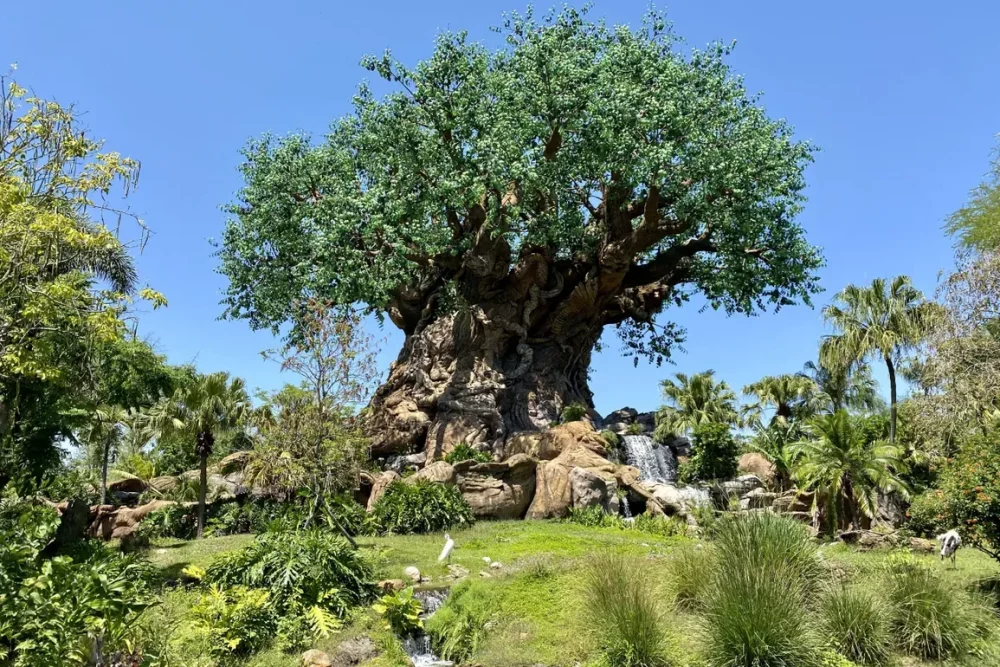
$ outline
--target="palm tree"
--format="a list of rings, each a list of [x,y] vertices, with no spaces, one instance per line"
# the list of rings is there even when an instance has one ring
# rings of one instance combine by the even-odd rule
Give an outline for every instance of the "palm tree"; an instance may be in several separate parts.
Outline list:
[[[243,380],[239,378],[229,379],[229,374],[221,372],[198,377],[190,386],[177,390],[174,395],[159,402],[149,410],[146,422],[147,432],[152,437],[158,438],[170,432],[181,432],[193,440],[194,449],[200,461],[200,486],[198,496],[198,518],[197,537],[201,538],[204,532],[207,481],[207,462],[213,451],[216,436],[223,433],[240,433],[245,430],[247,419],[252,411],[252,405]]]
[[[746,442],[747,451],[760,454],[774,466],[775,481],[779,489],[783,491],[788,487],[796,461],[796,452],[793,446],[802,436],[802,426],[800,422],[791,422],[775,417],[768,426],[764,426],[758,422],[754,427],[754,433]]]
[[[101,466],[100,491],[100,504],[104,505],[106,501],[109,466],[112,454],[124,437],[131,414],[124,408],[120,406],[101,406],[94,411],[91,421],[81,433],[81,437],[91,450],[97,452]]]
[[[821,348],[821,359],[827,367],[845,366],[879,355],[886,363],[890,385],[890,443],[895,443],[897,419],[897,394],[895,365],[903,352],[917,346],[927,331],[931,311],[921,292],[913,287],[908,276],[899,276],[889,281],[875,278],[870,287],[847,286],[823,312],[824,318],[840,332],[825,338]]]
[[[799,459],[794,473],[803,488],[815,490],[817,494],[817,505],[823,497],[828,503],[830,526],[836,528],[837,507],[842,503],[849,513],[851,525],[859,529],[859,512],[872,519],[877,511],[879,493],[898,492],[905,500],[909,494],[908,485],[897,475],[904,467],[901,448],[879,441],[871,443],[865,441],[864,433],[851,415],[843,409],[833,413],[815,417],[805,427],[807,438],[791,445],[790,453]]]
[[[668,402],[657,411],[655,436],[659,439],[665,440],[691,430],[699,424],[712,423],[735,424],[738,420],[738,414],[735,406],[737,398],[735,394],[725,382],[715,382],[713,369],[689,376],[683,373],[675,373],[676,380],[666,379],[661,384],[663,395]]]
[[[768,376],[743,388],[743,394],[756,400],[744,407],[744,412],[752,422],[759,422],[764,409],[774,409],[772,423],[779,420],[787,422],[808,418],[823,409],[830,402],[810,378],[793,374],[785,374],[776,376]]]
[[[879,396],[877,384],[871,374],[870,366],[863,362],[845,365],[839,364],[833,367],[808,361],[799,375],[810,378],[817,386],[820,392],[828,398],[832,411],[843,409],[873,412],[884,409],[884,400]]]

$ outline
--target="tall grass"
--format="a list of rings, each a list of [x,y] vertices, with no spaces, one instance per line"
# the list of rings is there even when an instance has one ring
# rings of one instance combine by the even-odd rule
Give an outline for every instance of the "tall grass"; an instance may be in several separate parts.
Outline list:
[[[587,619],[600,640],[605,664],[611,667],[662,667],[669,664],[667,638],[663,626],[663,619],[647,569],[639,562],[613,552],[606,552],[593,557],[585,577]]]
[[[716,545],[717,568],[705,605],[707,661],[714,667],[813,667],[822,661],[819,639],[809,620],[806,603],[815,596],[823,570],[802,526],[790,520],[768,513],[756,513],[726,518],[718,527]]]
[[[712,579],[715,565],[714,552],[711,548],[691,546],[682,546],[675,550],[667,564],[667,582],[669,591],[677,608],[687,610],[697,610],[703,607]]]
[[[837,651],[859,665],[884,665],[890,660],[892,647],[889,610],[870,590],[853,587],[837,587],[829,590],[823,599],[820,608],[821,625],[824,636]]]
[[[917,563],[901,561],[894,564],[888,573],[888,595],[893,608],[892,631],[898,647],[907,653],[927,659],[939,660],[967,654],[979,634],[985,631],[988,625],[985,612],[969,600],[962,591],[949,586],[929,569]]]

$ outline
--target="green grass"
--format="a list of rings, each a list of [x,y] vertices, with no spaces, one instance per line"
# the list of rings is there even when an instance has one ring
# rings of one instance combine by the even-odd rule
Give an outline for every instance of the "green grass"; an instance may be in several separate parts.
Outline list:
[[[457,664],[490,667],[570,666],[597,667],[602,661],[601,640],[586,623],[584,572],[593,554],[610,553],[637,560],[647,566],[646,582],[658,599],[669,602],[678,589],[670,574],[682,570],[702,581],[712,566],[699,562],[715,549],[711,543],[696,551],[694,540],[682,537],[662,537],[638,531],[582,526],[568,522],[481,522],[471,528],[451,533],[456,542],[451,561],[471,572],[442,610],[428,622],[428,630],[443,642],[450,639],[464,660]],[[375,561],[380,578],[403,578],[403,567],[414,565],[432,579],[430,586],[454,585],[446,566],[436,561],[444,542],[443,534],[359,538],[360,550]],[[172,633],[177,665],[208,667],[206,638],[189,623],[188,610],[199,594],[195,591],[172,587],[164,595],[162,604],[148,612],[150,622],[163,631]],[[157,540],[148,553],[150,560],[164,571],[166,579],[175,581],[181,569],[190,564],[207,567],[217,555],[245,547],[254,537],[239,535],[184,542],[176,540]],[[858,586],[883,586],[888,554],[884,552],[859,552],[836,544],[817,549],[827,579],[852,582]],[[696,604],[666,611],[664,623],[672,641],[668,657],[676,667],[712,667],[701,657],[706,638],[702,628],[703,613]],[[407,664],[400,646],[369,610],[362,609],[338,632],[315,646],[331,654],[342,641],[363,634],[372,638],[384,653],[364,667],[393,667]],[[962,549],[955,569],[930,555],[913,557],[936,573],[949,589],[964,591],[1000,573],[998,565],[980,552]],[[978,641],[972,656],[943,664],[964,666],[999,664],[1000,637]],[[270,649],[243,663],[249,667],[290,667],[301,664],[297,656]],[[902,667],[929,667],[936,664],[896,653],[890,663]],[[503,563],[503,569],[489,569],[483,561],[484,556]],[[687,581],[685,589],[702,598],[701,585]],[[689,569],[675,564],[691,554]]]

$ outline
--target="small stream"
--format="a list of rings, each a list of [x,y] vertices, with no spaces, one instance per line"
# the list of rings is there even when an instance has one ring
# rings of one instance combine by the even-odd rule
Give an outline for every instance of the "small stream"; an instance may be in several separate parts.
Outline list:
[[[413,636],[403,639],[403,648],[409,656],[414,667],[453,667],[454,663],[437,657],[432,650],[429,636],[422,632]],[[415,591],[414,597],[420,601],[423,611],[420,616],[425,622],[443,605],[449,594],[449,590],[442,588]]]

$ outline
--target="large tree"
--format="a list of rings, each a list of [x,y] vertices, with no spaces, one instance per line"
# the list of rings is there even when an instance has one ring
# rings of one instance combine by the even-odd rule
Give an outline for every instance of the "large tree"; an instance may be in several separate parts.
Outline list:
[[[897,394],[896,365],[900,362],[903,353],[916,347],[927,334],[936,309],[912,284],[907,276],[899,276],[889,281],[876,278],[869,287],[849,285],[836,296],[833,303],[823,309],[824,317],[838,332],[823,339],[821,350],[821,360],[826,366],[845,368],[872,357],[881,358],[886,364],[890,387],[890,419],[889,442],[895,444],[897,425]]]
[[[372,402],[369,423],[377,454],[426,445],[438,451],[460,441],[497,445],[513,432],[541,428],[558,419],[562,407],[576,401],[593,405],[586,378],[592,351],[606,325],[616,326],[629,353],[663,360],[682,331],[656,319],[663,309],[697,296],[715,308],[747,314],[810,300],[821,259],[794,221],[803,201],[803,172],[813,148],[793,138],[790,126],[769,116],[725,63],[729,46],[685,53],[664,18],[652,13],[637,30],[591,22],[574,9],[544,17],[511,15],[500,30],[506,46],[493,52],[461,33],[440,35],[431,58],[411,68],[386,55],[364,59],[363,64],[397,90],[380,99],[365,85],[354,98],[354,113],[334,122],[323,143],[300,135],[254,140],[244,149],[243,180],[220,246],[221,270],[230,279],[225,315],[275,329],[295,320],[306,298],[317,295],[336,305],[359,304],[396,324],[407,337],[397,360]]]

